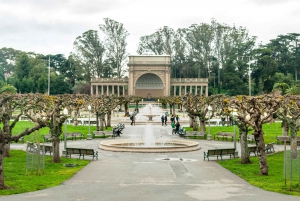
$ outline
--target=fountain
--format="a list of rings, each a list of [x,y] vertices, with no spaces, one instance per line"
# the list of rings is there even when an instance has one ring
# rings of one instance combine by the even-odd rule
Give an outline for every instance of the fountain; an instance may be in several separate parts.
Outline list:
[[[158,116],[160,115],[158,114],[152,114],[152,105],[150,104],[148,104],[149,113],[141,115],[144,116],[148,117],[148,121],[153,121],[153,117]]]
[[[129,139],[117,140],[110,140],[101,142],[100,149],[111,151],[126,152],[132,152],[153,153],[176,152],[194,151],[200,149],[199,143],[193,141],[178,139],[171,139],[160,137],[155,139],[152,128],[151,123],[146,125],[144,135],[140,136],[140,138]]]

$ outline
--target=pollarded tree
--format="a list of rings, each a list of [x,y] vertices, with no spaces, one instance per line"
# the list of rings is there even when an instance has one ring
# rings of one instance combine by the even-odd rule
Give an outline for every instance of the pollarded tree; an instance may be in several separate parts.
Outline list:
[[[290,131],[291,139],[291,150],[292,156],[293,158],[297,158],[297,130],[298,132],[300,126],[298,122],[300,117],[300,96],[291,95],[287,95],[282,102],[282,104],[280,108],[277,113],[276,112],[278,118],[282,120],[282,122],[285,122],[288,127]]]
[[[107,114],[106,112],[107,118],[107,127],[110,127],[111,125],[111,114],[114,109],[119,105],[119,101],[118,97],[114,95],[109,95],[111,96],[106,96],[105,99],[107,99],[103,102],[107,103],[106,106]]]
[[[52,140],[53,153],[53,157],[52,161],[55,163],[60,163],[60,152],[59,150],[60,136],[62,133],[62,127],[68,116],[63,114],[63,110],[68,107],[69,107],[69,102],[74,98],[68,95],[60,95],[52,96],[40,94],[35,94],[35,98],[32,102],[34,103],[35,107],[33,114],[34,114],[38,115],[42,117],[42,120],[47,127],[49,127]],[[32,121],[36,120],[33,118],[31,118]]]
[[[237,125],[239,129],[239,135],[241,151],[241,162],[242,164],[246,164],[250,163],[250,157],[248,147],[248,138],[247,140],[248,133],[249,129],[250,131],[250,126],[244,121],[249,117],[248,112],[242,109],[244,103],[243,98],[246,98],[246,96],[239,96],[237,97],[233,97],[224,99],[225,106],[224,108],[224,112],[228,114],[233,120],[235,125]],[[233,112],[237,112],[234,115]]]
[[[207,113],[210,117],[213,117],[215,112],[219,110],[222,108],[223,98],[224,100],[224,95],[215,95],[207,97],[205,96],[197,96],[189,94],[186,94],[182,99],[183,105],[190,118],[192,118],[193,122],[193,128],[195,131],[198,130],[197,121],[196,117],[198,117],[200,121],[201,132],[205,132],[206,130],[206,126],[205,128],[206,122],[206,117]],[[210,114],[208,114],[209,109],[207,108],[210,106],[213,108]]]
[[[108,111],[107,107],[108,108],[111,103],[109,103],[109,99],[104,96],[93,96],[92,98],[91,96],[90,102],[91,108],[91,112],[95,114],[96,115],[97,123],[97,131],[103,131],[104,129],[105,115],[106,115]],[[99,125],[98,121],[99,122],[100,120],[100,125]]]
[[[9,156],[9,146],[11,141],[17,142],[22,136],[28,135],[37,130],[47,125],[39,118],[36,119],[37,124],[30,128],[27,128],[16,135],[12,135],[12,131],[18,121],[20,117],[23,113],[27,116],[26,110],[32,106],[31,102],[27,102],[32,98],[28,98],[28,95],[13,94],[7,93],[2,93],[0,96],[0,118],[1,122],[0,133],[0,189],[5,189],[8,187],[5,185],[4,178],[3,159],[5,156]],[[19,113],[12,121],[12,115],[18,109]]]
[[[174,115],[176,114],[175,109],[175,104],[182,104],[182,101],[180,97],[178,96],[168,96],[166,99],[166,100],[170,107],[170,114],[174,114]]]
[[[239,112],[247,115],[245,116],[239,115],[238,118],[239,120],[252,127],[254,131],[253,134],[255,139],[259,161],[260,171],[262,175],[268,175],[268,167],[266,155],[265,150],[265,145],[263,136],[264,134],[262,127],[264,123],[268,123],[273,121],[273,114],[277,111],[281,104],[283,97],[269,94],[268,95],[258,96],[238,96],[232,103],[239,106]]]

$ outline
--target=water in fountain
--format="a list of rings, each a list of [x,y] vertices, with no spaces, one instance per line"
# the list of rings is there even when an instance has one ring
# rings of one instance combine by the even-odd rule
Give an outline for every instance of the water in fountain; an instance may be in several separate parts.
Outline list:
[[[151,125],[152,124],[147,124],[147,126],[145,128],[145,134],[143,139],[144,141],[144,146],[148,147],[155,146],[155,140],[153,132]]]

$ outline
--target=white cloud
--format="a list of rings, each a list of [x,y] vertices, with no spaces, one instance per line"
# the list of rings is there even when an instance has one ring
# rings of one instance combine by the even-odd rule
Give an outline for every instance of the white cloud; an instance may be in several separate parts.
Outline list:
[[[150,0],[78,0],[65,0],[61,1],[57,0],[29,0],[25,1],[19,0],[0,0],[0,47],[10,47],[25,51],[32,51],[44,54],[56,54],[61,53],[67,56],[72,49],[75,38],[90,29],[99,30],[98,25],[103,23],[103,18],[109,18],[124,24],[124,26],[130,34],[128,38],[128,51],[134,55],[139,41],[139,37],[153,33],[157,29],[164,26],[168,26],[175,29],[188,27],[192,24],[197,23],[209,23],[213,17],[220,23],[225,23],[229,25],[243,26],[249,31],[250,35],[257,36],[258,40],[265,43],[281,34],[285,34],[293,32],[300,33],[299,27],[300,21],[299,15],[300,1],[294,0],[212,0]]]

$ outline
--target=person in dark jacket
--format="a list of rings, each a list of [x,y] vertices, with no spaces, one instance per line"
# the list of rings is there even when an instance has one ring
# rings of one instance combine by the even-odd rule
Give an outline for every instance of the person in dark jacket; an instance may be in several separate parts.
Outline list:
[[[180,128],[180,124],[178,120],[175,126],[175,134],[178,134]]]
[[[164,124],[164,119],[165,121],[164,115],[162,115],[161,119],[162,123],[162,127]]]
[[[164,120],[165,126],[167,126],[167,115],[165,115],[165,119]]]

